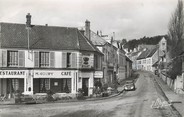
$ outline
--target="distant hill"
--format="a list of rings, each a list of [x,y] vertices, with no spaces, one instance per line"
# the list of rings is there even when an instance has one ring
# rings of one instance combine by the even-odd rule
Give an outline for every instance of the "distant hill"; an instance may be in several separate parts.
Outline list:
[[[128,48],[128,50],[133,50],[133,49],[138,47],[138,45],[143,45],[141,44],[150,45],[154,45],[158,44],[158,42],[162,39],[160,38],[165,37],[167,39],[168,38],[167,35],[158,35],[160,36],[148,37],[144,36],[143,38],[138,39],[134,39],[127,42],[124,46],[124,48]]]

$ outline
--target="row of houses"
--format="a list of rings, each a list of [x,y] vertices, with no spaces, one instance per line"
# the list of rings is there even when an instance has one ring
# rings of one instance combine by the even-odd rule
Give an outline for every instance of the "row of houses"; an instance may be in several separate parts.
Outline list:
[[[93,90],[95,82],[100,82],[109,86],[119,80],[127,78],[131,75],[131,67],[132,61],[127,57],[126,57],[122,47],[119,43],[116,43],[117,47],[111,43],[107,42],[99,35],[94,33],[90,28],[90,22],[86,20],[85,25],[85,30],[79,30],[78,28],[68,27],[63,27],[43,25],[31,25],[31,15],[29,14],[26,16],[27,20],[26,24],[6,23],[0,23],[0,94],[7,95],[12,95],[18,90],[26,94],[32,95],[33,94],[45,93],[49,90],[53,91],[53,92],[62,94],[65,93],[76,94],[80,88],[84,90],[84,95],[87,96],[93,94]]]
[[[157,45],[141,45],[137,48],[140,48],[136,51],[134,51],[128,54],[129,57],[133,62],[132,68],[135,70],[144,70],[154,72],[157,68],[159,63],[162,62],[166,62],[166,58],[165,55],[167,51],[167,41],[163,36],[163,39],[162,37]]]

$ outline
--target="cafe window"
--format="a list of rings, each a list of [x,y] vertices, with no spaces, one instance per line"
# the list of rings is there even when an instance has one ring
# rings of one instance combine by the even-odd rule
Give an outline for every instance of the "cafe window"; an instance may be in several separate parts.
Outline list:
[[[8,51],[8,62],[7,60],[8,66],[12,67],[17,66],[18,66],[18,51]]]
[[[49,52],[40,52],[40,67],[49,67]]]
[[[71,93],[71,79],[61,79],[63,80],[62,84],[63,82],[62,87],[62,92],[65,93]]]
[[[67,53],[67,67],[71,67],[71,53]]]
[[[40,79],[40,91],[41,93],[45,93],[46,91],[50,89],[50,79]]]

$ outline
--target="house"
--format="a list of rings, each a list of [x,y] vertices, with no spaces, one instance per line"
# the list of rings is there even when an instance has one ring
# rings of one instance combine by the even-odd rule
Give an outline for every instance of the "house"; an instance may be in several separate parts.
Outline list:
[[[125,71],[126,75],[126,78],[129,78],[132,74],[132,62],[126,55],[126,64],[125,68],[126,72]]]
[[[91,95],[93,92],[94,81],[96,77],[99,78],[98,76],[102,71],[101,58],[102,60],[103,54],[76,28],[63,27],[51,26],[46,25],[44,26],[31,24],[30,14],[28,14],[26,24],[4,23],[0,23],[0,88],[0,94],[8,95],[12,95],[18,90],[26,94],[35,94],[46,93],[47,90],[50,90],[54,92],[62,95],[67,93],[72,95],[76,94],[79,88],[82,88],[84,91],[84,95],[87,96]]]
[[[99,35],[92,31],[91,32],[91,38],[90,38],[92,42],[104,55],[102,59],[102,63],[103,75],[102,83],[107,85],[110,86],[115,82],[116,82],[117,74],[117,66],[118,62],[117,59],[118,61],[117,55],[118,57],[117,52],[117,48],[112,45],[112,44],[108,42]]]
[[[131,53],[128,53],[127,55],[133,63],[132,64],[132,69],[134,70],[138,70],[138,66],[137,61],[138,56],[142,53],[142,50],[137,50],[139,51],[135,51]]]
[[[124,79],[127,78],[126,71],[126,54],[125,56],[126,53],[123,48],[123,45],[119,42],[121,41],[116,40],[112,40],[112,45],[116,47],[117,49],[117,55],[118,57],[117,64],[118,62],[117,67],[117,79],[119,82]],[[130,66],[129,68],[131,68]]]
[[[144,50],[137,59],[138,68],[136,69],[150,71],[154,72],[155,71],[155,67],[153,67],[153,63],[154,65],[158,60],[158,48],[156,45],[155,47],[150,49],[146,48]]]

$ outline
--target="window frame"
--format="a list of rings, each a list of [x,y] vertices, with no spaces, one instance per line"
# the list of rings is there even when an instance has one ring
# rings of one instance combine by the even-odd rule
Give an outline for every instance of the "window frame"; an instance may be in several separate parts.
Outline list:
[[[12,50],[8,50],[7,53],[7,66],[10,67],[18,67],[19,65],[19,55],[18,51]]]
[[[41,51],[40,53],[39,51],[39,66],[42,67],[50,67],[50,52]],[[43,57],[43,58],[42,59],[42,57]]]

